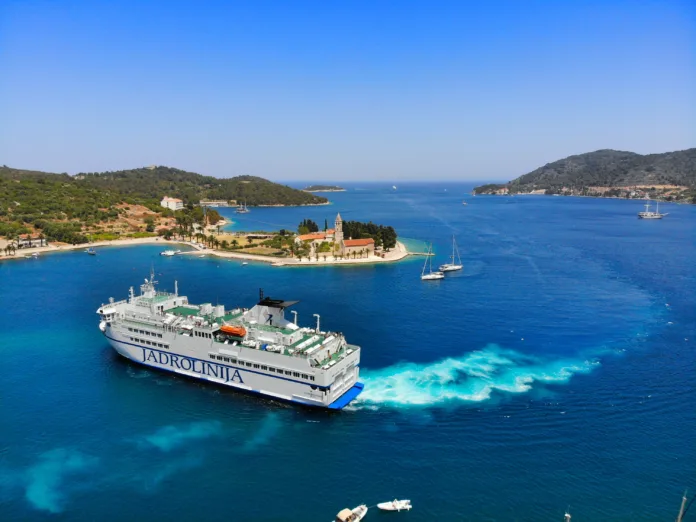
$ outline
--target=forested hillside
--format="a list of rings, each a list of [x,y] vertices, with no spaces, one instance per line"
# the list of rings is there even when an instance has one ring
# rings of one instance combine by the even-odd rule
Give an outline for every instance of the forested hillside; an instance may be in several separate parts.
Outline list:
[[[154,167],[103,173],[82,173],[75,176],[17,169],[1,166],[0,171],[0,236],[16,236],[41,230],[50,231],[49,238],[71,242],[82,242],[85,233],[96,234],[103,232],[113,234],[151,232],[152,223],[161,224],[163,219],[174,217],[172,211],[160,207],[162,196],[178,197],[188,204],[196,204],[202,199],[246,201],[247,205],[300,205],[325,203],[326,199],[257,177],[247,176],[225,179],[219,179],[167,167]]]
[[[122,194],[160,200],[163,195],[183,199],[185,203],[197,203],[202,199],[246,201],[248,206],[263,205],[297,205],[318,204],[327,202],[326,198],[317,196],[254,176],[239,176],[231,178],[217,178],[163,166],[157,166],[121,171],[98,173],[79,173],[76,181],[84,186],[115,191]]]
[[[473,189],[476,194],[501,194],[528,193],[533,191],[551,194],[582,195],[603,195],[617,197],[654,197],[679,201],[692,201],[696,195],[696,148],[660,154],[641,155],[631,152],[608,150],[601,150],[589,153],[571,156],[548,164],[502,185],[484,185]]]
[[[696,148],[686,150],[661,154],[641,155],[635,153],[610,150],[600,150],[595,152],[572,156],[543,166],[510,182],[510,185],[524,186],[535,185],[541,189],[553,185],[602,186],[662,185],[696,186]]]

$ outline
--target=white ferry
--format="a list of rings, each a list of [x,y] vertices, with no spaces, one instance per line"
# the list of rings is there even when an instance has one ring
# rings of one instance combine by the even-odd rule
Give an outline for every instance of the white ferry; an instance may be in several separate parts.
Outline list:
[[[314,314],[317,320],[315,329],[297,326],[297,313],[293,311],[294,322],[285,318],[285,310],[298,302],[264,298],[262,290],[259,302],[250,309],[225,310],[223,305],[214,306],[210,303],[195,305],[189,303],[187,297],[179,295],[176,281],[174,293],[157,291],[153,273],[140,287],[140,295],[136,295],[132,286],[127,300],[117,301],[111,298],[97,310],[101,320],[98,326],[113,348],[121,355],[137,363],[268,397],[306,405],[341,410],[361,393],[363,386],[359,381],[360,347],[348,344],[341,333],[320,331],[320,315]]]

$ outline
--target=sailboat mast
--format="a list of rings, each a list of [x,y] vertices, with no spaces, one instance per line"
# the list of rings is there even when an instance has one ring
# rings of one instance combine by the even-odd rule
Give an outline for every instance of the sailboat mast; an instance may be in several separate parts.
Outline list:
[[[686,503],[687,501],[687,492],[686,490],[683,496],[682,501],[680,508],[680,509],[676,522],[682,522],[683,517]]]
[[[422,272],[422,277],[425,273],[425,271],[430,255],[431,245],[430,245],[427,253]]]

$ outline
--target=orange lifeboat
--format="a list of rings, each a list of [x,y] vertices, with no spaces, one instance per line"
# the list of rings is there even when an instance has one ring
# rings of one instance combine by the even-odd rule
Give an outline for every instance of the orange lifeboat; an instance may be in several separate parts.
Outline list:
[[[245,328],[242,326],[223,325],[220,329],[223,333],[239,337],[244,337],[247,333]]]

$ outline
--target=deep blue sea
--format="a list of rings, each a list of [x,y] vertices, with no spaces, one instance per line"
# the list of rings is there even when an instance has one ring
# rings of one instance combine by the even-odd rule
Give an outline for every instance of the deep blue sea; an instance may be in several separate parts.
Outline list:
[[[346,220],[368,220],[391,225],[417,249],[432,240],[439,261],[445,263],[454,233],[466,268],[440,282],[420,282],[422,256],[383,266],[296,268],[192,257],[162,258],[157,246],[100,248],[96,257],[73,251],[0,264],[0,520],[330,521],[341,508],[409,497],[413,512],[392,514],[370,510],[365,521],[561,521],[568,505],[575,521],[674,521],[684,489],[696,487],[696,206],[664,205],[669,215],[662,221],[637,220],[642,202],[541,196],[471,197],[468,186],[451,183],[419,185],[348,185],[348,192],[331,194],[332,206],[256,209],[244,217],[225,210],[238,230],[294,228],[304,217],[331,224],[338,210]],[[321,313],[322,327],[345,332],[350,343],[362,345],[361,373],[366,392],[342,413],[312,410],[271,401],[136,366],[116,356],[100,333],[95,310],[111,296],[121,300],[148,275],[152,265],[163,289],[178,288],[194,302],[218,302],[230,306],[254,304],[260,287],[273,298],[298,299],[299,323],[313,324],[312,313]]]

